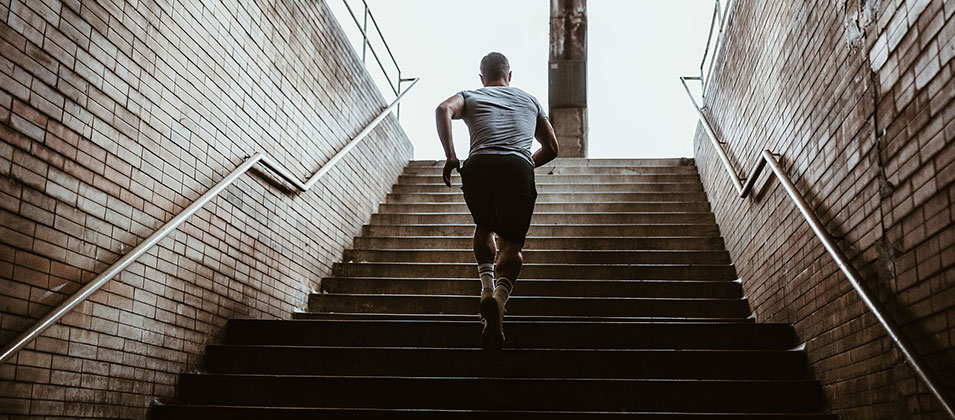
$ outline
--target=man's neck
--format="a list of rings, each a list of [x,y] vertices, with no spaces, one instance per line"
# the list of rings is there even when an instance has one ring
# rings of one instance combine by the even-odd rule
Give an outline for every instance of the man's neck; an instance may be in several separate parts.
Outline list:
[[[498,86],[506,87],[510,85],[509,84],[506,80],[502,79],[490,82],[484,84],[485,87]]]

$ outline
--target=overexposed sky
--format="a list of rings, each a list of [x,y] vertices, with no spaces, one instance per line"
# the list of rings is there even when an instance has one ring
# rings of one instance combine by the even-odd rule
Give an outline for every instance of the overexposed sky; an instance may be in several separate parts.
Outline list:
[[[588,0],[588,104],[590,157],[692,157],[692,137],[698,123],[677,76],[698,74],[714,4],[712,0]],[[422,80],[401,103],[401,123],[415,146],[415,159],[443,159],[444,155],[435,131],[434,108],[443,100],[461,90],[481,88],[478,76],[480,59],[491,50],[507,55],[513,71],[512,85],[535,95],[547,109],[549,22],[549,0],[367,0],[405,77],[420,76]],[[360,52],[362,36],[340,0],[327,0],[342,26]],[[462,121],[454,121],[454,141],[459,159],[467,157],[468,129]],[[370,71],[386,92],[389,88],[380,76],[381,72],[369,51],[367,61]],[[383,46],[372,36],[372,42],[389,71],[394,72]],[[362,7],[360,1],[350,0],[360,22]],[[395,97],[388,92],[386,100]]]

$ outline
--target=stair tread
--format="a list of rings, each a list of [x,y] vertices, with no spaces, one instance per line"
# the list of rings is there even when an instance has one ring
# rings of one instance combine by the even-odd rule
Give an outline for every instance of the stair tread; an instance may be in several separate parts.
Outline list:
[[[624,253],[645,253],[660,254],[671,253],[678,254],[701,253],[717,253],[722,254],[728,252],[724,250],[688,249],[563,249],[548,249],[524,248],[521,252],[548,253],[601,253],[605,254]],[[471,253],[474,250],[465,248],[359,248],[352,248],[348,251],[395,252],[467,252]]]
[[[534,215],[566,215],[570,216],[577,215],[585,215],[589,216],[596,215],[668,215],[681,214],[708,215],[712,214],[711,212],[695,211],[675,211],[671,212],[649,211],[626,212],[622,211],[581,212],[534,212]],[[386,213],[389,215],[471,215],[466,211],[457,211],[453,212],[446,211],[442,212],[396,212]]]
[[[500,351],[502,354],[515,353],[585,353],[589,354],[596,353],[655,353],[678,354],[710,353],[745,354],[801,354],[802,350],[792,349],[766,350],[758,349],[659,349],[643,348],[621,349],[617,348],[609,349],[604,348],[588,349],[538,348],[507,348]],[[400,346],[350,346],[328,345],[287,345],[265,344],[208,344],[209,348],[261,348],[335,350],[390,351],[399,351],[422,350],[446,352],[468,352],[481,353],[485,351],[480,347],[464,348],[430,347]]]
[[[537,415],[552,416],[559,415],[582,416],[587,415],[610,416],[617,418],[623,416],[657,417],[661,416],[683,418],[717,417],[721,419],[728,419],[736,416],[757,419],[769,418],[790,419],[835,419],[836,415],[816,413],[777,413],[769,412],[763,413],[703,412],[656,411],[649,412],[643,411],[606,411],[584,410],[579,411],[559,410],[493,410],[471,409],[464,410],[442,409],[365,408],[339,407],[299,407],[271,406],[267,407],[230,405],[202,404],[191,405],[171,403],[157,403],[157,407],[164,408],[236,409],[235,410],[263,412],[286,411],[308,413],[326,413],[335,412],[397,414],[403,413],[418,416],[432,413],[444,416],[452,414],[456,416],[469,415],[491,414],[496,418],[501,415],[512,414],[517,415],[523,418],[529,415]]]
[[[574,227],[579,226],[583,227],[602,226],[614,226],[612,227],[628,226],[643,227],[643,226],[666,227],[695,227],[702,226],[713,227],[716,223],[697,223],[607,223],[591,224],[571,223],[561,224],[560,226]],[[469,227],[473,228],[474,223],[376,223],[372,226],[384,227],[391,226],[456,226]],[[531,223],[532,227],[537,225],[542,226],[553,226],[550,224],[539,224]],[[539,236],[528,236],[528,238],[533,237],[541,237]],[[574,238],[581,238],[579,235]],[[588,239],[592,237],[587,236]]]
[[[567,185],[582,186],[602,185],[619,186],[661,185],[663,186],[676,185],[699,185],[699,181],[654,181],[616,182],[542,182],[538,181],[534,183],[537,187],[542,186],[558,185],[563,186]],[[449,187],[442,182],[435,182],[433,183],[399,183],[395,185],[412,186],[428,186],[452,188],[456,185]]]
[[[572,316],[552,315],[547,316],[541,315],[517,315],[505,314],[503,319],[517,321],[550,321],[563,323],[567,321],[590,322],[650,323],[658,324],[675,323],[755,323],[755,320],[748,318],[726,318],[716,317],[710,318],[688,317],[631,317],[609,316],[594,316],[576,315]],[[369,313],[339,312],[330,313],[320,312],[298,312],[294,314],[294,319],[316,319],[338,317],[345,317],[359,319],[384,319],[419,320],[464,321],[474,321],[478,319],[478,314],[411,314],[379,313],[367,312]]]
[[[716,298],[694,297],[638,297],[616,296],[607,297],[603,296],[592,297],[586,296],[530,296],[514,295],[508,299],[521,300],[537,299],[544,300],[568,300],[587,301],[591,300],[600,301],[618,300],[633,301],[716,301],[738,302],[746,299],[740,298]],[[478,299],[478,295],[412,294],[386,293],[377,294],[371,293],[319,293],[313,295],[333,297],[337,296],[358,297],[381,297],[404,298],[423,299],[430,298],[453,299],[467,299],[469,300]]]
[[[584,206],[597,207],[602,206],[621,207],[632,206],[636,207],[647,206],[665,206],[670,207],[682,205],[709,205],[708,201],[702,199],[697,200],[669,201],[662,200],[658,201],[651,200],[629,201],[609,201],[589,200],[584,202],[578,201],[551,201],[535,204],[542,204],[551,207],[567,206],[572,207],[580,207]],[[466,205],[466,202],[457,203],[439,202],[426,202],[396,203],[380,202],[379,205],[396,206],[412,206],[429,207],[452,206],[459,206]],[[701,209],[699,212],[708,212]],[[601,192],[591,192],[599,194]]]
[[[526,279],[522,278],[518,281],[525,282],[560,282],[617,283],[686,283],[714,284],[719,282],[707,281],[685,280],[649,279],[623,279],[619,280],[587,279],[583,278],[577,279],[570,278],[548,279]],[[474,282],[477,278],[435,277],[420,278],[404,277],[372,276],[334,276],[322,278],[327,279],[345,280],[349,279],[364,280],[390,280],[411,281],[418,280],[437,281]],[[731,284],[738,283],[738,280],[729,280],[724,283]]]
[[[412,381],[469,381],[510,382],[514,381],[527,382],[615,382],[626,383],[630,382],[639,383],[702,383],[706,384],[729,383],[752,383],[769,384],[792,383],[817,383],[815,379],[679,379],[657,378],[558,378],[536,377],[509,377],[463,376],[417,376],[395,375],[371,375],[367,376],[349,375],[273,374],[241,373],[218,373],[197,372],[183,374],[191,376],[222,377],[242,378],[240,377],[278,378],[289,377],[315,379],[337,379],[366,381],[390,379]]]
[[[816,380],[684,379],[570,378],[492,378],[476,376],[444,377],[385,375],[367,376],[323,375],[221,374],[182,374],[180,385],[186,394],[186,401],[214,403],[237,402],[249,405],[273,404],[277,401],[299,406],[327,406],[332,405],[356,407],[469,409],[473,408],[591,410],[609,406],[624,410],[671,410],[678,407],[690,411],[709,411],[713,410],[767,412],[816,412],[822,407],[822,392]],[[476,393],[487,392],[495,390],[507,395],[486,405],[472,396]],[[514,393],[532,388],[537,398],[518,398]]]
[[[318,322],[327,322],[325,321],[301,320],[289,320],[285,319],[281,320],[253,319],[236,319],[231,322],[246,323],[295,323]],[[666,325],[665,323],[647,322],[597,322],[581,321],[579,322],[572,322],[569,324],[608,325],[612,324],[631,325],[658,326]],[[567,325],[569,322],[561,321],[522,321],[521,324]],[[781,327],[790,328],[790,324],[779,323],[762,322],[754,325],[763,328],[772,328]],[[450,320],[448,321],[429,321],[426,323],[435,323],[461,325],[466,325],[471,326],[472,322],[465,322]],[[419,323],[419,321],[409,320],[394,320],[385,322],[404,323]],[[380,321],[367,321],[374,324],[380,323]],[[347,321],[350,322],[364,322],[362,321]],[[685,322],[679,325],[687,325]],[[338,321],[329,321],[333,323]],[[702,323],[699,325],[708,325]]]
[[[700,264],[684,263],[663,263],[655,264],[645,263],[623,264],[588,264],[579,263],[575,264],[556,264],[558,266],[565,266],[572,267],[576,266],[585,267],[612,267],[669,266],[718,267],[723,267],[732,266],[732,264],[726,264],[704,263]],[[438,265],[475,266],[474,262],[400,262],[378,261],[368,261],[366,262],[347,262],[343,264],[389,265]],[[555,266],[555,264],[542,263],[525,263],[522,267],[535,266]]]

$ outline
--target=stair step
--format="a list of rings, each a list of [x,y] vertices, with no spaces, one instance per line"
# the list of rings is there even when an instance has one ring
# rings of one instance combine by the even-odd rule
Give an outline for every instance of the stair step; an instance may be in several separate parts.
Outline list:
[[[630,322],[508,321],[504,327],[507,335],[506,348],[621,349],[717,349],[788,350],[796,345],[791,325],[764,323],[694,323]],[[482,326],[476,319],[471,321],[392,320],[230,320],[227,326],[227,344],[346,346],[367,346],[477,348],[481,346],[480,338]]]
[[[688,212],[710,212],[709,203],[701,201],[701,202],[581,202],[551,203],[536,203],[534,212],[547,213],[633,213]],[[380,204],[378,212],[387,214],[398,213],[468,213],[469,209],[463,201],[459,203],[415,203],[393,204],[386,203]]]
[[[596,225],[565,224],[557,225],[538,225],[532,224],[528,232],[528,236],[571,236],[580,238],[599,237],[614,235],[619,238],[657,236],[678,237],[698,237],[703,236],[719,239],[718,227],[714,224],[640,224]],[[472,236],[475,228],[473,222],[466,224],[396,224],[392,225],[376,224],[363,226],[362,236]]]
[[[741,297],[740,283],[732,282],[666,281],[642,280],[580,280],[574,279],[548,280],[520,279],[511,296],[561,296],[630,297],[737,298]],[[481,286],[476,279],[430,278],[331,277],[322,279],[321,288],[323,292],[345,294],[425,294],[448,295],[477,295]]]
[[[515,315],[505,314],[504,318],[505,322],[515,321],[536,322],[604,322],[627,323],[647,323],[651,322],[668,323],[755,323],[754,318],[726,318],[710,317],[706,318],[688,317],[620,317],[598,316],[569,316]],[[405,314],[383,313],[355,313],[339,312],[333,313],[311,312],[293,312],[293,319],[308,320],[338,320],[345,321],[356,320],[360,321],[379,320],[424,321],[479,321],[480,317],[476,314]]]
[[[711,223],[715,225],[715,218],[711,212],[699,212],[695,213],[685,212],[641,213],[555,213],[535,212],[531,220],[531,224],[542,225],[565,224],[569,223],[576,224],[700,224]],[[473,219],[470,213],[466,212],[456,213],[378,213],[371,216],[371,224],[460,224],[473,223]]]
[[[596,250],[547,250],[525,249],[522,252],[524,263],[573,264],[646,264],[654,263],[665,264],[730,264],[730,259],[727,251],[695,251],[691,250],[669,251],[618,251]],[[351,262],[439,262],[474,263],[474,252],[469,249],[446,250],[410,249],[387,250],[361,249],[356,247],[345,252],[342,261]]]
[[[691,183],[600,183],[582,184],[552,183],[536,182],[536,189],[538,193],[570,193],[582,191],[593,192],[624,192],[702,192],[703,188],[701,182]],[[459,188],[463,185],[459,182],[449,187],[443,183],[435,184],[395,184],[390,192],[397,194],[420,193],[437,193],[451,191]]]
[[[180,375],[180,395],[185,403],[258,405],[438,409],[454,409],[591,410],[598,409],[709,412],[714,411],[737,412],[812,412],[822,408],[822,392],[817,382],[801,380],[693,380],[621,379],[543,379],[462,377],[452,378],[428,378],[393,376],[359,377],[351,376],[212,374],[193,373]],[[495,395],[482,400],[478,395]]]
[[[670,265],[652,264],[524,264],[521,270],[521,279],[540,279],[544,278],[565,279],[575,279],[588,278],[610,280],[697,280],[726,281],[736,279],[735,268],[731,265],[705,264],[674,264]],[[436,277],[474,278],[476,269],[474,263],[335,263],[332,270],[335,275],[354,277]]]
[[[585,298],[563,297],[536,297],[519,296],[509,299],[506,313],[517,315],[656,317],[695,317],[746,318],[750,312],[746,301],[739,299],[709,299],[651,298],[589,297]],[[308,309],[313,312],[357,312],[411,314],[478,314],[479,300],[477,296],[330,294],[312,294],[309,300]]]
[[[671,183],[701,183],[699,175],[695,173],[653,174],[579,174],[573,175],[551,174],[536,172],[535,181],[541,183],[583,184],[590,183],[652,183],[656,182]],[[433,174],[400,175],[397,184],[405,185],[416,184],[443,184],[443,176],[437,172]],[[456,172],[452,172],[452,180],[454,185],[460,185],[460,175]]]
[[[550,161],[546,166],[536,169],[544,170],[569,166],[580,167],[658,167],[695,167],[694,159],[685,158],[585,158],[570,158],[563,157]],[[443,170],[446,160],[413,160],[408,163],[408,168],[414,168],[429,167]]]
[[[211,373],[229,373],[319,375],[452,377],[571,378],[660,379],[736,379],[799,380],[808,378],[805,355],[798,351],[769,351],[697,350],[685,351],[663,350],[554,350],[548,349],[506,350],[492,357],[480,349],[323,347],[315,346],[214,346],[207,346],[206,368]]]
[[[573,166],[563,166],[565,167],[539,168],[535,170],[535,176],[540,175],[698,175],[698,171],[696,167],[692,166],[655,166],[633,167],[615,167],[611,166],[599,167]],[[408,176],[440,176],[442,173],[442,168],[427,167],[406,167],[402,174]]]
[[[532,249],[617,250],[690,250],[725,251],[725,247],[721,238],[710,236],[686,237],[656,237],[652,236],[636,237],[554,237],[528,236],[524,247]],[[355,239],[354,249],[397,249],[409,247],[417,249],[471,249],[473,241],[472,233],[460,236],[360,236]]]
[[[702,192],[567,192],[563,193],[551,192],[538,193],[536,203],[562,202],[698,202],[706,200],[706,195]],[[448,192],[416,193],[392,193],[387,196],[387,203],[414,203],[445,202],[464,203],[463,193],[458,188],[448,188]]]
[[[578,420],[630,418],[640,420],[837,420],[836,416],[827,414],[755,413],[714,413],[656,412],[645,413],[616,411],[610,412],[587,411],[571,412],[543,411],[497,411],[475,410],[362,409],[346,408],[278,407],[251,407],[233,406],[164,404],[152,406],[152,419],[203,419],[218,418],[234,420],[258,420],[263,419],[286,420],[300,420],[320,418],[326,420],[357,419],[388,420],[445,419],[479,420],[568,419]]]

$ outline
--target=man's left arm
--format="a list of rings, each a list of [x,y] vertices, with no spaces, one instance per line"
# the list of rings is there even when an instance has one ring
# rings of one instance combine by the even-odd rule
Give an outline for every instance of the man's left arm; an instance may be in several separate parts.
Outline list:
[[[443,181],[447,186],[451,187],[451,171],[455,169],[459,169],[460,164],[455,152],[452,137],[451,119],[462,119],[465,102],[463,98],[459,95],[454,95],[437,106],[435,113],[437,130],[439,138],[443,146],[446,157],[446,163],[443,172]]]
[[[533,159],[535,167],[539,167],[549,162],[558,156],[559,150],[556,135],[552,126],[547,118],[538,118],[535,133],[535,137],[542,147],[538,151],[533,154]]]

